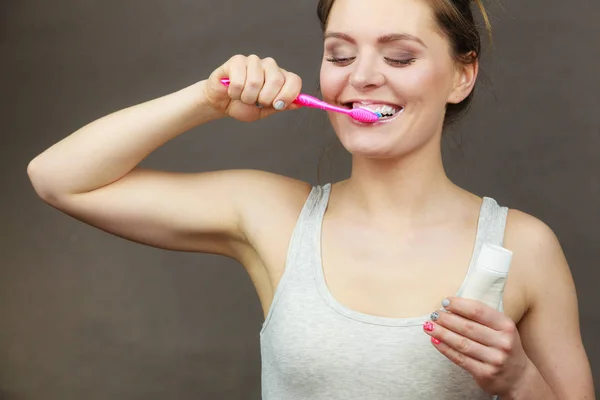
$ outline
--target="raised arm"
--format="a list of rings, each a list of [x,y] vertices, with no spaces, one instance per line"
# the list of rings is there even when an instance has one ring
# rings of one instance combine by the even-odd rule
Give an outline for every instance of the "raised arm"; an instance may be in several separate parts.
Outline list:
[[[137,165],[153,151],[175,137],[198,125],[227,116],[248,122],[267,117],[277,111],[271,105],[281,100],[293,110],[292,100],[300,93],[301,82],[299,77],[281,69],[272,58],[262,60],[255,56],[235,56],[213,72],[209,78],[178,91],[150,101],[112,113],[85,126],[54,145],[33,159],[28,166],[28,173],[34,188],[40,197],[50,205],[86,223],[127,239],[161,248],[222,254],[234,256],[238,245],[246,242],[242,221],[246,212],[251,212],[260,201],[260,191],[253,188],[269,185],[274,190],[284,190],[291,180],[272,174],[255,171],[225,171],[185,174],[140,169]],[[232,82],[228,88],[221,84],[220,79],[228,76]],[[265,108],[256,107],[259,101]]]

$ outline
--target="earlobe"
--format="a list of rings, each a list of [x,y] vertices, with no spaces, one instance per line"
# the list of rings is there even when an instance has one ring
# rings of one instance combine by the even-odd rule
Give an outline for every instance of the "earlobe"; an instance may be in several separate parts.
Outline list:
[[[447,102],[456,104],[461,102],[469,96],[473,89],[477,78],[478,73],[479,63],[476,58],[472,63],[459,65],[461,66],[457,68],[455,83],[453,90]]]

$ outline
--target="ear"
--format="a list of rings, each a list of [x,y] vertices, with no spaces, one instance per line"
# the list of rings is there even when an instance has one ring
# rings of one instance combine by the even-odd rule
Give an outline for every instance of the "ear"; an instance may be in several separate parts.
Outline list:
[[[448,98],[448,103],[456,104],[461,102],[470,95],[473,89],[476,81],[479,69],[479,62],[474,53],[469,55],[472,57],[473,61],[469,63],[458,63],[456,69],[453,89]]]

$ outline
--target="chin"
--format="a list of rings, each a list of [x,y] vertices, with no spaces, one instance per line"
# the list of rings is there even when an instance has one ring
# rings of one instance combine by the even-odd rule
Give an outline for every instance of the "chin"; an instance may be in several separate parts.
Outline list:
[[[398,157],[403,153],[402,149],[397,145],[399,144],[394,145],[390,143],[377,143],[373,141],[351,140],[341,140],[341,142],[344,147],[353,157],[357,157],[371,159],[388,159]]]
[[[415,147],[413,141],[410,141],[399,132],[379,135],[371,133],[367,134],[357,131],[346,131],[338,136],[341,143],[344,147],[353,157],[357,157],[371,159],[387,159],[398,158],[410,152]]]
[[[400,112],[392,117],[372,124],[358,122],[344,115],[329,115],[332,125],[341,143],[349,153],[356,157],[375,159],[393,159],[401,158],[431,144],[440,145],[436,142],[441,136],[443,118],[440,122],[435,118],[429,118],[416,120],[406,113]]]
[[[387,159],[396,157],[406,152],[408,146],[406,131],[400,123],[400,114],[393,119],[372,124],[360,123],[345,116],[337,115],[330,120],[341,143],[348,152],[354,156],[377,159]]]

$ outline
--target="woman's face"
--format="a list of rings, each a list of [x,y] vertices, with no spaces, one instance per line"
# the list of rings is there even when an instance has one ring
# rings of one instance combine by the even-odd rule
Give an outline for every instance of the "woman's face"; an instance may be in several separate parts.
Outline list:
[[[324,54],[320,77],[323,99],[330,103],[350,108],[362,106],[391,115],[374,124],[364,124],[338,113],[329,113],[332,124],[342,144],[352,154],[372,158],[388,158],[397,157],[415,150],[440,136],[447,102],[459,102],[467,96],[468,92],[458,89],[464,81],[463,75],[451,56],[450,44],[437,28],[432,9],[425,0],[336,0],[330,14],[324,42]]]

